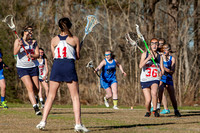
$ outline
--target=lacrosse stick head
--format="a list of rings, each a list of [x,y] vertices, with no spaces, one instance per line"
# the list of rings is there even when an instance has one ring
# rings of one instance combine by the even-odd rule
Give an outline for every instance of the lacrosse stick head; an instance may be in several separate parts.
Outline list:
[[[5,22],[11,30],[15,31],[16,29],[15,30],[15,25],[13,19],[13,15],[8,15],[1,21],[4,22]]]
[[[137,41],[138,43],[137,36],[137,35],[131,32],[130,32],[126,34],[125,33],[125,38],[127,42],[128,42],[133,46],[137,46]],[[135,40],[136,40],[136,41],[135,42]]]
[[[93,61],[92,60],[89,62],[88,63],[86,66],[86,67],[93,68]]]
[[[136,24],[136,30],[138,38],[139,38],[144,41],[144,38],[139,29],[139,25]]]
[[[96,17],[97,16],[92,15],[88,15],[87,18],[87,24],[85,28],[85,34],[88,34],[92,31],[93,27],[94,27],[99,23]]]

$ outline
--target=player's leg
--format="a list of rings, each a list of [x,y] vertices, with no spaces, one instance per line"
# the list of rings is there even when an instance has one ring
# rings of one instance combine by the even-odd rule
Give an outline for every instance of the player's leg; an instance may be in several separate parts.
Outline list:
[[[9,108],[8,107],[6,104],[5,98],[6,92],[6,84],[5,79],[1,79],[0,81],[1,93],[1,101],[0,106],[4,108],[5,109]]]
[[[89,131],[83,124],[82,126],[81,119],[81,111],[80,102],[79,91],[79,87],[78,82],[72,81],[71,83],[67,83],[67,85],[69,89],[71,96],[72,101],[73,103],[73,107],[75,119],[75,124],[76,122],[75,129],[77,131],[82,131],[86,132]]]
[[[149,117],[151,115],[150,111],[151,103],[151,92],[150,88],[143,88],[143,92],[145,99],[145,101],[146,113],[145,117]]]
[[[46,125],[46,121],[49,113],[52,107],[53,102],[55,98],[56,94],[60,84],[59,82],[51,81],[50,82],[50,86],[49,93],[47,99],[45,103],[45,107],[44,107],[42,120],[40,122],[36,127],[38,129],[44,129]]]
[[[117,83],[116,82],[111,85],[111,86],[113,97],[113,106],[114,104],[113,109],[118,109],[117,105],[118,101],[118,95],[117,90],[118,92]]]
[[[175,116],[180,117],[181,117],[181,115],[178,110],[177,103],[176,99],[175,92],[173,85],[168,85],[167,90],[169,94],[171,100],[174,110]]]
[[[154,108],[153,112],[155,117],[159,117],[159,113],[158,112],[157,107],[158,93],[157,95],[158,91],[158,85],[159,84],[155,83],[151,85],[151,93],[153,105],[153,110]]]

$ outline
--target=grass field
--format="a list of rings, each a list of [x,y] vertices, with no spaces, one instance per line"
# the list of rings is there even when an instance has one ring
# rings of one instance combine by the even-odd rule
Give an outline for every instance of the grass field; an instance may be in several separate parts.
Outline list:
[[[117,133],[150,132],[156,133],[160,132],[171,133],[173,132],[175,133],[192,132],[200,132],[200,107],[184,107],[180,108],[180,111],[183,117],[179,118],[175,118],[173,113],[173,109],[170,108],[172,113],[166,115],[162,115],[158,118],[153,117],[153,114],[151,117],[147,118],[144,117],[145,111],[144,107],[136,107],[132,110],[125,107],[118,110],[114,110],[111,108],[105,108],[102,106],[82,106],[82,121],[85,126],[92,132],[99,133]],[[43,131],[36,130],[35,126],[41,121],[41,116],[35,116],[33,109],[30,104],[8,104],[10,109],[6,110],[0,109],[0,132],[7,133],[33,133],[42,132],[46,133],[48,132],[55,133],[59,132],[66,133],[74,133],[74,118],[73,111],[71,106],[58,105],[54,106],[48,118],[46,129]]]

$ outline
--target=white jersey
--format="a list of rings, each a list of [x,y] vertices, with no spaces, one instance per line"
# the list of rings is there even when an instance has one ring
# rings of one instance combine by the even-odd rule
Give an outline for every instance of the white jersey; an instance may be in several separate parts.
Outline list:
[[[159,75],[160,71],[161,73],[160,65],[158,62],[156,67],[153,62],[151,61],[153,60],[149,60],[142,69],[140,79],[141,82],[147,82],[156,80],[160,80],[161,78]]]
[[[41,63],[40,61],[39,63],[39,67],[38,65],[39,71],[39,79],[43,79],[46,73],[45,60],[46,59],[42,59]]]
[[[76,60],[76,53],[75,48],[66,42],[66,40],[67,36],[62,36],[58,35],[58,36],[60,39],[60,41],[56,47],[54,51],[55,56],[54,59],[62,59],[66,58],[68,59],[72,59]]]
[[[33,60],[29,60],[27,56],[26,55],[25,51],[24,51],[23,47],[21,47],[17,55],[17,60],[16,67],[19,68],[30,68],[38,66],[38,62],[37,59],[33,58],[31,59]],[[35,53],[35,49],[37,45],[37,42],[36,42],[33,44],[28,45],[23,41],[25,40],[21,39],[26,50],[28,54],[33,54]]]

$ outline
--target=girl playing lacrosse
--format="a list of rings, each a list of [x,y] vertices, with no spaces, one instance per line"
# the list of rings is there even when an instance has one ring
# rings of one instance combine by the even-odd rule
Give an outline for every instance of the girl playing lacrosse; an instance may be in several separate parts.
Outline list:
[[[47,98],[48,94],[48,89],[49,91],[47,80],[48,70],[47,59],[45,54],[44,53],[44,49],[40,48],[39,49],[39,55],[40,55],[38,59],[37,59],[39,63],[39,67],[38,65],[39,69],[39,92],[38,96],[39,94],[39,99],[41,104],[41,108],[44,108],[44,102],[42,96],[42,84],[45,90],[45,94]]]
[[[38,94],[39,88],[39,81],[38,74],[39,76],[38,65],[37,67],[38,63],[37,59],[39,56],[39,49],[36,40],[32,40],[33,30],[32,26],[27,26],[23,29],[22,33],[22,37],[21,40],[17,39],[15,40],[14,45],[14,55],[17,55],[17,61],[16,65],[17,69],[17,72],[22,81],[27,89],[29,98],[33,107],[35,111],[36,115],[41,115],[41,113],[36,103],[36,102],[34,91],[36,91],[35,93]],[[21,47],[24,46],[26,50],[25,52],[23,48]],[[26,51],[29,54],[27,55],[26,56]]]
[[[160,58],[160,56],[157,51],[158,44],[158,40],[156,38],[152,38],[150,42],[150,49],[151,54],[150,55],[147,51],[142,54],[140,62],[139,67],[142,68],[140,79],[141,84],[143,91],[145,99],[146,112],[145,117],[149,117],[151,114],[150,110],[151,100],[152,98],[153,106],[153,112],[155,117],[159,117],[159,114],[156,108],[157,108],[157,94],[160,78],[163,73],[164,73],[163,62],[162,58]],[[152,58],[154,59],[157,65],[158,66],[155,66],[152,60]]]
[[[163,52],[164,50],[162,57],[163,57],[164,71],[165,71],[164,74],[161,79],[159,89],[159,99],[161,102],[162,98],[164,89],[167,89],[168,92],[173,105],[174,111],[175,116],[180,117],[181,117],[181,115],[178,110],[177,107],[177,103],[175,95],[175,91],[174,91],[172,75],[174,73],[175,69],[175,59],[174,57],[170,55],[171,50],[171,46],[170,44],[167,44],[163,45]]]
[[[126,75],[126,74],[123,69],[120,63],[118,62],[117,61],[112,54],[111,50],[107,50],[106,52],[105,50],[105,58],[95,70],[95,72],[98,72],[102,67],[102,70],[100,78],[100,82],[101,86],[105,89],[106,93],[105,97],[104,98],[104,102],[106,107],[109,107],[108,99],[112,97],[113,97],[113,105],[114,103],[113,109],[118,109],[117,105],[118,99],[117,91],[117,87],[116,70],[116,66],[118,66],[125,77]]]
[[[75,117],[75,123],[76,123],[75,127],[75,131],[81,131],[86,132],[90,131],[81,123],[81,112],[79,95],[79,91],[78,78],[76,73],[75,64],[75,60],[80,58],[80,48],[79,39],[75,36],[73,36],[71,32],[68,30],[70,29],[72,25],[69,19],[67,18],[63,18],[59,20],[58,24],[61,31],[59,35],[54,37],[51,41],[51,48],[54,59],[54,61],[51,72],[50,79],[50,87],[48,96],[45,105],[42,119],[40,123],[35,127],[39,129],[44,129],[46,125],[46,121],[56,95],[58,89],[61,82],[66,82],[70,92],[73,104],[73,108]]]
[[[8,107],[6,104],[5,98],[6,90],[6,85],[5,78],[3,74],[3,68],[8,69],[8,66],[3,62],[2,58],[3,56],[1,52],[0,53],[0,80],[1,94],[1,98],[0,107],[4,108],[2,109],[7,109]]]

